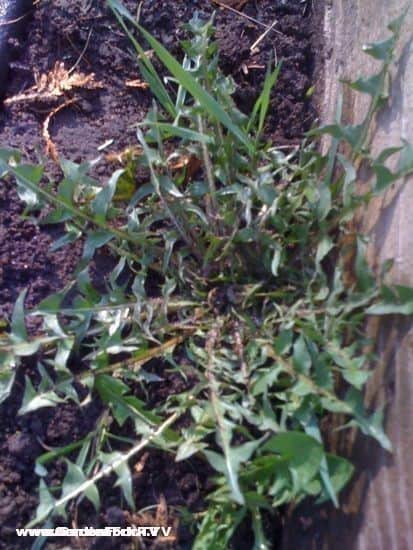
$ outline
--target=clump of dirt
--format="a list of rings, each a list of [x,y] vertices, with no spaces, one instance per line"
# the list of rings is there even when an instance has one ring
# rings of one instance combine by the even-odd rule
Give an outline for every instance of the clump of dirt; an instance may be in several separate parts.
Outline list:
[[[37,4],[24,40],[14,42],[11,71],[6,97],[10,99],[35,85],[35,73],[49,73],[59,61],[67,69],[93,75],[101,87],[93,89],[81,87],[54,101],[27,101],[11,103],[0,110],[0,146],[18,148],[31,162],[41,158],[45,150],[43,127],[46,117],[68,98],[76,100],[55,114],[50,120],[49,131],[59,157],[82,163],[103,154],[97,149],[104,144],[104,153],[117,152],[136,142],[134,124],[142,120],[151,102],[150,92],[140,87],[130,87],[126,83],[140,78],[128,41],[103,2],[93,1],[44,0]],[[180,55],[179,40],[185,36],[184,25],[197,10],[201,17],[209,17],[214,13],[223,70],[234,77],[237,84],[236,101],[242,110],[248,114],[261,89],[268,62],[275,59],[282,60],[283,65],[276,91],[272,99],[267,134],[274,143],[285,145],[297,143],[315,119],[310,100],[314,62],[313,40],[314,22],[311,17],[310,2],[291,0],[267,0],[223,3],[242,10],[241,15],[210,0],[147,0],[141,4],[140,22],[174,53]],[[0,408],[0,535],[2,546],[10,549],[28,547],[33,542],[15,538],[15,528],[24,526],[34,514],[38,499],[38,479],[34,472],[35,459],[48,449],[81,439],[92,428],[102,412],[102,405],[96,402],[82,408],[70,403],[55,409],[42,409],[35,413],[17,417],[24,389],[24,373],[35,377],[35,368],[28,366],[19,373],[11,397]],[[30,308],[68,282],[82,251],[82,244],[69,245],[53,253],[49,249],[57,230],[45,226],[37,227],[30,220],[21,218],[23,207],[12,184],[2,180],[0,191],[0,320],[9,318],[16,298],[22,289],[29,288],[25,307]],[[138,509],[159,504],[163,497],[169,505],[200,509],[208,485],[208,469],[196,460],[177,465],[172,458],[151,451],[142,471],[133,470],[134,496]],[[102,509],[98,515],[85,503],[78,509],[77,525],[121,525],[128,520],[119,490],[113,487],[112,479],[102,484]],[[175,381],[167,376],[151,398],[154,404],[164,398]],[[83,548],[128,546],[128,541],[82,541]],[[48,480],[58,486],[65,472],[64,463],[59,461],[50,470]],[[186,548],[191,538],[190,529],[181,526],[179,542],[168,547]],[[102,180],[107,177],[111,167],[101,162],[93,174]],[[46,159],[48,173],[57,179],[61,173],[50,159]],[[54,541],[49,547],[72,546],[76,541]],[[123,3],[136,14],[137,1],[127,0]],[[102,265],[98,262],[94,266],[95,277],[102,276]],[[236,548],[249,548],[247,538],[241,538]],[[263,36],[270,25],[274,28]],[[30,327],[36,329],[35,320]]]

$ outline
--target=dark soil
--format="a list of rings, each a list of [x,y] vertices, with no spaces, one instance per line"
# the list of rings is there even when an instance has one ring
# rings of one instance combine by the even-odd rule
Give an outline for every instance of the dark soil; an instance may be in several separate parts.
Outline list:
[[[118,151],[135,142],[133,124],[142,119],[151,101],[149,91],[128,88],[125,81],[140,78],[128,44],[113,18],[100,1],[42,0],[37,6],[24,38],[13,43],[13,58],[6,98],[20,93],[33,85],[35,72],[45,73],[51,70],[57,61],[63,61],[68,69],[80,60],[77,69],[88,74],[92,72],[103,87],[94,90],[80,89],[76,91],[76,102],[57,113],[50,124],[50,133],[60,156],[79,163],[99,156],[98,147],[109,140],[113,140],[104,153]],[[266,29],[207,0],[147,0],[141,5],[141,23],[175,53],[179,55],[179,39],[184,36],[183,26],[197,10],[201,16],[209,17],[215,8],[222,69],[234,77],[238,85],[236,99],[240,108],[248,113],[260,90],[268,61],[275,55],[283,61],[283,68],[272,103],[267,133],[275,143],[283,145],[297,143],[314,120],[314,112],[308,97],[314,71],[313,33],[318,37],[316,22],[311,13],[311,1],[285,0],[259,0],[246,2],[242,12],[267,25],[279,22],[259,45],[258,51],[251,53],[250,47]],[[0,409],[0,545],[5,548],[30,547],[30,541],[15,538],[15,528],[24,526],[34,514],[37,503],[38,478],[34,473],[34,460],[48,448],[64,445],[83,437],[93,426],[102,411],[99,402],[80,408],[70,404],[56,409],[42,409],[34,414],[17,417],[24,387],[23,372],[19,372],[12,395]],[[15,301],[21,289],[28,288],[26,307],[31,308],[42,299],[68,282],[81,254],[81,245],[66,247],[54,253],[49,250],[57,229],[36,226],[28,219],[22,219],[23,206],[19,201],[13,184],[2,180],[0,191],[0,319],[9,319]],[[196,461],[177,464],[171,459],[157,453],[150,453],[142,472],[134,471],[134,493],[137,509],[159,503],[163,494],[169,506],[185,506],[192,510],[199,509],[208,486],[207,469]],[[41,128],[47,115],[65,99],[55,102],[27,102],[5,107],[0,111],[0,146],[15,147],[33,161],[45,154]],[[100,516],[87,506],[81,506],[77,518],[78,525],[102,526],[127,524],[128,518],[119,492],[108,479],[102,488],[103,504]],[[119,547],[127,541],[90,540],[81,547]],[[64,474],[64,465],[58,462],[50,471],[49,480],[58,484]],[[176,548],[190,547],[190,531],[182,526]],[[104,162],[96,168],[95,177],[105,178],[110,168]],[[47,159],[48,174],[59,177],[59,169]],[[251,548],[247,538],[240,538],[236,549]],[[159,389],[162,393],[176,382],[168,377]],[[136,13],[137,1],[123,2]],[[65,541],[66,547],[80,547],[76,541]],[[226,0],[235,8],[240,2]],[[35,373],[29,364],[26,373]]]

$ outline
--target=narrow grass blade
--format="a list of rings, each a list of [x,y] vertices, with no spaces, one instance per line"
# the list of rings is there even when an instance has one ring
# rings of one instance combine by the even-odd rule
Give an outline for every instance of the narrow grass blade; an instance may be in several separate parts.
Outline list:
[[[270,103],[271,90],[274,88],[277,82],[282,65],[281,61],[276,67],[274,71],[271,72],[269,65],[268,68],[264,84],[262,91],[255,104],[248,124],[247,131],[250,131],[252,124],[254,123],[257,116],[259,113],[259,118],[257,132],[258,136],[260,135],[263,129]]]
[[[150,60],[148,56],[142,47],[137,41],[127,27],[123,18],[124,18],[135,24],[136,22],[126,8],[117,0],[108,0],[108,4],[114,13],[120,24],[133,45],[138,55],[137,60],[140,72],[145,80],[149,85],[152,92],[166,111],[174,118],[175,118],[177,114],[174,103],[171,98],[167,90],[158,75],[156,70]]]
[[[121,4],[118,0],[108,0],[109,6],[122,17],[124,17],[135,26],[153,49],[163,64],[177,80],[181,86],[187,90],[202,106],[208,112],[210,116],[217,120],[231,132],[239,141],[245,145],[251,153],[254,148],[252,142],[240,127],[236,125],[220,104],[199,84],[193,76],[189,74],[169,52],[165,49],[163,45],[141,26]],[[144,50],[139,45],[139,52]]]

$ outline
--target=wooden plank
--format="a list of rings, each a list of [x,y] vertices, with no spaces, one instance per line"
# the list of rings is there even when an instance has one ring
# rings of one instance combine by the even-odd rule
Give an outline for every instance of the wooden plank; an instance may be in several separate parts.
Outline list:
[[[329,507],[319,508],[310,502],[292,512],[285,528],[284,550],[306,549],[353,550],[413,550],[413,324],[411,320],[399,318],[388,321],[372,321],[367,329],[375,340],[380,362],[367,388],[366,403],[374,407],[386,405],[386,430],[394,445],[394,455],[390,456],[371,440],[361,435],[341,432],[331,437],[331,446],[351,459],[356,466],[357,474],[351,486],[341,498],[342,510],[336,511]],[[323,123],[333,119],[339,89],[338,79],[366,75],[374,71],[376,63],[360,51],[363,44],[387,37],[386,24],[402,12],[405,2],[400,0],[335,0],[327,5],[324,21],[326,39],[324,68],[325,74],[325,87],[322,96],[321,111]],[[396,260],[389,279],[393,282],[413,286],[413,177],[372,204],[362,221],[364,228],[370,234],[369,258],[371,265],[377,266],[390,257]],[[401,139],[413,140],[413,12],[411,8],[406,20],[403,39],[398,52],[398,61],[393,74],[391,105],[380,115],[372,149],[377,152],[385,147],[399,144]],[[361,120],[367,108],[367,98],[348,91],[344,98],[346,122],[353,123]]]

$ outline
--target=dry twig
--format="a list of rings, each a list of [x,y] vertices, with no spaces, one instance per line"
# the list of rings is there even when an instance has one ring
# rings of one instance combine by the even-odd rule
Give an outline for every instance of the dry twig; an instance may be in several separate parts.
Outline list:
[[[42,135],[46,143],[46,155],[48,155],[57,163],[59,159],[57,148],[51,138],[49,130],[50,121],[57,113],[75,102],[75,98],[71,98],[51,111],[44,121],[42,131]]]
[[[214,3],[221,7],[230,11],[231,11],[239,16],[244,18],[252,22],[257,25],[262,27],[266,29],[270,29],[270,27],[264,23],[242,12],[237,9],[218,0],[210,0]],[[271,31],[284,36],[282,32],[272,27]]]

